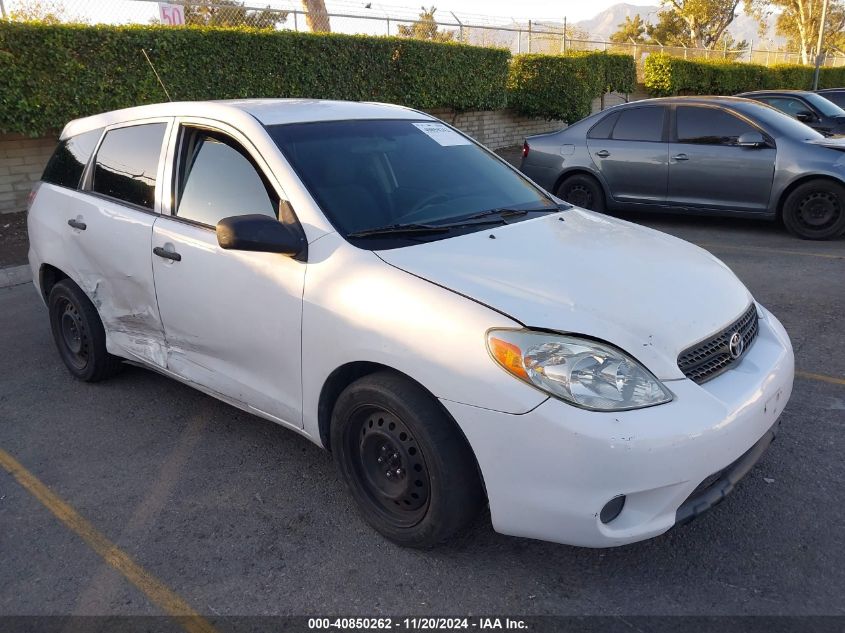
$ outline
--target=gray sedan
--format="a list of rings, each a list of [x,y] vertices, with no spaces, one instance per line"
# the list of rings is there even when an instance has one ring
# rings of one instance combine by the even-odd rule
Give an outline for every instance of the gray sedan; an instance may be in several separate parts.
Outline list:
[[[782,219],[788,230],[805,239],[830,239],[845,232],[845,139],[830,139],[769,106],[747,99],[727,97],[677,97],[639,101],[617,106],[583,119],[562,131],[526,138],[521,170],[546,189],[572,204],[595,210],[647,210]]]

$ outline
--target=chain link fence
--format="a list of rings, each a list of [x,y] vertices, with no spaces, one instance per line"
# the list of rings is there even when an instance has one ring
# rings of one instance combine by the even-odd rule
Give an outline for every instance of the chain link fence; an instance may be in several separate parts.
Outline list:
[[[48,21],[119,24],[147,24],[241,26],[286,30],[307,31],[327,25],[333,33],[403,36],[414,33],[431,39],[462,42],[470,45],[505,48],[514,53],[535,53],[554,54],[578,51],[606,51],[632,54],[641,70],[644,59],[653,52],[661,52],[688,59],[723,59],[767,65],[803,63],[801,55],[796,52],[758,48],[752,45],[743,49],[705,49],[615,42],[571,36],[578,30],[567,27],[566,19],[517,21],[438,10],[435,19],[420,27],[418,9],[381,5],[376,2],[345,0],[327,0],[327,15],[310,13],[305,8],[307,3],[294,0],[172,0],[166,3],[147,0],[0,0],[2,18],[17,20],[40,19]],[[845,55],[834,53],[823,57],[822,65],[834,67],[845,66]]]

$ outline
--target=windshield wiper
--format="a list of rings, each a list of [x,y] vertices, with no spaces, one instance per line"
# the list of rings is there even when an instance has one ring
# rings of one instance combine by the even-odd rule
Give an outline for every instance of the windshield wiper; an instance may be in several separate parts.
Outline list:
[[[443,227],[455,227],[476,224],[499,223],[506,224],[508,218],[520,217],[532,213],[548,212],[549,213],[561,211],[561,206],[556,206],[551,208],[547,207],[530,209],[523,209],[502,207],[490,209],[459,218],[452,222],[435,225]]]
[[[348,233],[346,237],[364,237],[388,235],[407,234],[441,233],[450,231],[450,227],[444,226],[425,224],[407,223],[409,224],[396,224],[388,226],[370,228]]]

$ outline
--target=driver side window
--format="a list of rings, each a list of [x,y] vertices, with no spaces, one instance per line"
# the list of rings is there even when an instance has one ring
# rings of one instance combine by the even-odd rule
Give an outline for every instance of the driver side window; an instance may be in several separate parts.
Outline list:
[[[185,127],[183,133],[175,216],[213,227],[222,218],[238,215],[259,214],[278,217],[279,199],[254,164],[245,150],[233,140],[216,132]]]

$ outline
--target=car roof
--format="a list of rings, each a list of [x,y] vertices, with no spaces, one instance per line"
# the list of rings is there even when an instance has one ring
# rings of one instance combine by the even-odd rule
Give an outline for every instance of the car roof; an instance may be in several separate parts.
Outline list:
[[[742,96],[747,97],[761,95],[798,95],[811,94],[813,91],[788,89],[784,89],[782,90],[760,90],[741,93],[736,96]]]
[[[828,88],[816,90],[815,92],[820,93],[826,93],[845,92],[845,87],[842,87],[838,88]]]
[[[74,120],[66,125],[61,135],[62,139],[109,125],[159,117],[192,116],[211,118],[235,125],[246,120],[255,120],[264,125],[341,120],[370,119],[434,119],[430,115],[402,106],[381,103],[308,99],[239,99],[212,101],[170,102],[153,104],[112,111]]]

